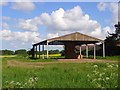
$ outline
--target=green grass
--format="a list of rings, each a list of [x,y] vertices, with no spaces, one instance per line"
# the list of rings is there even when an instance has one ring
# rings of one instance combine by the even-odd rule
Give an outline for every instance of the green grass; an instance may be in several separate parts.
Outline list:
[[[104,57],[100,56],[96,56],[96,59],[103,60],[119,60],[120,56],[106,56]],[[93,59],[94,57],[93,56],[89,56],[88,58]]]
[[[116,76],[118,72],[118,68],[115,66],[118,64],[112,63],[114,64],[104,63],[59,63],[44,65],[43,68],[38,68],[32,67],[34,68],[16,67],[12,67],[7,65],[7,60],[20,60],[23,62],[29,61],[30,62],[42,62],[46,61],[49,62],[53,62],[55,61],[51,59],[47,60],[29,60],[31,59],[26,60],[26,58],[18,57],[5,57],[7,58],[3,58],[2,63],[2,78],[3,84],[2,82],[3,88],[10,87],[20,87],[15,84],[18,82],[20,83],[22,87],[27,87],[46,88],[82,88],[98,88],[98,86],[96,83],[89,81],[89,79],[87,76],[88,74],[92,76],[94,76],[94,75],[93,71],[97,68],[94,68],[94,65],[97,65],[98,67],[96,71],[97,71],[100,73],[105,73],[106,76],[102,78],[110,77],[111,73],[115,73]],[[108,86],[105,86],[109,88],[117,86],[117,76],[113,77],[115,78],[111,77],[108,83]],[[96,78],[98,78],[98,75],[91,79],[93,80]],[[35,77],[39,78],[35,81]],[[112,65],[112,68],[107,66],[109,66]],[[26,86],[23,84],[27,83],[27,85]],[[33,78],[33,82],[31,81]],[[107,70],[104,70],[105,69]]]

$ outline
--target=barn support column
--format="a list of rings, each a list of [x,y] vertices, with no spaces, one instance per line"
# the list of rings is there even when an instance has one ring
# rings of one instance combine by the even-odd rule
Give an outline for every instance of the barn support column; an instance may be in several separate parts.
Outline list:
[[[35,46],[33,44],[32,53],[32,58],[35,58]]]
[[[86,43],[86,57],[88,57],[88,45]]]
[[[44,45],[42,45],[42,59],[44,59]]]
[[[49,57],[49,51],[48,44],[49,42],[47,40],[47,60]]]
[[[39,46],[39,60],[40,58],[40,44]]]
[[[36,59],[37,57],[37,44],[36,46]]]
[[[80,57],[81,55],[81,45],[80,47]]]
[[[96,59],[96,44],[94,44],[94,59]]]
[[[103,57],[105,57],[105,44],[103,40]]]

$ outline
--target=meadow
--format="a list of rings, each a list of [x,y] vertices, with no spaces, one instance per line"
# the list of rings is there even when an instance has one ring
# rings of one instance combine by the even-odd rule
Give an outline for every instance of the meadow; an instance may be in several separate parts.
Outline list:
[[[40,62],[44,63],[51,62],[59,62],[55,59],[47,59],[43,60],[41,59],[33,60],[26,58],[16,56],[10,57],[6,56],[8,57],[3,56],[5,57],[2,57],[2,88],[117,88],[118,86],[118,63],[95,63],[97,62],[92,63],[88,62],[90,63],[84,62],[86,63],[78,63],[70,62],[64,63],[66,62],[60,63],[40,64],[37,63]],[[27,65],[25,66],[20,65],[12,66],[8,64],[8,61],[18,61],[24,63],[28,62],[31,63],[36,63],[35,65],[41,66],[39,67],[28,67]]]

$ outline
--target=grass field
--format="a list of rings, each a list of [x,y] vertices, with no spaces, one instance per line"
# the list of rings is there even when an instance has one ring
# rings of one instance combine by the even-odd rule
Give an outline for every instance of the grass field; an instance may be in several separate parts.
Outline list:
[[[49,59],[44,60],[40,59],[36,60],[31,60],[27,58],[19,57],[3,57],[2,62],[2,81],[3,88],[114,88],[118,87],[118,64],[116,63],[69,63],[60,63],[46,64],[44,65],[40,64],[38,65],[42,67],[30,67],[24,66],[24,68],[21,64],[21,66],[9,66],[7,62],[11,60],[12,61],[16,60],[17,61],[25,63],[28,62],[32,63],[45,62],[58,62],[57,60]]]

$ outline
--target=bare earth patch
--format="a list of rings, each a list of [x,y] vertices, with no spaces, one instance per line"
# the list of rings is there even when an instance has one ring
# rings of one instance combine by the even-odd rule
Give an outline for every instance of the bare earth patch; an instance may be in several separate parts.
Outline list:
[[[49,64],[62,63],[70,63],[68,62],[73,63],[82,63],[87,62],[91,62],[95,63],[93,62],[104,63],[108,63],[106,62],[113,63],[118,63],[118,61],[104,60],[88,59],[58,59],[58,61],[56,62],[26,62],[14,60],[8,60],[7,63],[8,66],[17,67],[37,67],[42,68],[45,66],[43,65]]]
[[[59,61],[64,62],[74,62],[78,63],[89,62],[98,62],[103,63],[110,62],[108,63],[112,62],[110,63],[114,62],[112,63],[118,63],[118,61],[107,60],[103,60],[93,59],[58,59]]]

